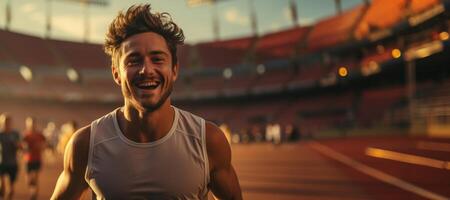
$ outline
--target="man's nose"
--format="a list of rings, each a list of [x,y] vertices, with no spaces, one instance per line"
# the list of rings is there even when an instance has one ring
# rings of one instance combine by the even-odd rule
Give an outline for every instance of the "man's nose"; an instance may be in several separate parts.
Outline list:
[[[145,57],[144,62],[139,72],[141,74],[149,74],[154,73],[155,67],[153,63],[152,63],[150,58],[146,58]]]

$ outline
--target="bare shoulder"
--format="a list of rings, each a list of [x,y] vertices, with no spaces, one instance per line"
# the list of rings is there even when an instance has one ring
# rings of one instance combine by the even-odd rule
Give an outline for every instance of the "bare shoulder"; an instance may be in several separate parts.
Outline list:
[[[71,145],[82,149],[87,148],[89,148],[90,138],[90,125],[81,128],[74,133],[71,139]]]
[[[217,199],[242,199],[241,191],[236,173],[231,163],[231,149],[229,144],[223,132],[213,123],[207,122],[206,125],[206,143],[209,162],[210,170],[210,182],[208,186],[211,190]]]
[[[63,171],[59,177],[54,190],[51,200],[68,199],[79,199],[82,193],[88,186],[88,185],[84,178],[88,157],[90,138],[90,126],[86,126],[76,131],[71,137],[66,147],[64,155],[64,164]]]
[[[208,157],[210,161],[210,167],[213,169],[221,165],[223,165],[227,163],[230,163],[231,159],[231,150],[229,145],[224,134],[214,123],[210,122],[206,122],[205,133],[206,131],[206,144],[208,155]]]
[[[207,121],[205,127],[206,136],[207,148],[213,148],[218,145],[219,146],[228,146],[228,144],[226,138],[224,134],[214,123]]]
[[[68,143],[66,148],[64,158],[65,156],[65,167],[67,167],[72,170],[76,170],[76,168],[84,169],[87,164],[87,161],[89,149],[90,139],[90,126],[85,126],[74,133]]]

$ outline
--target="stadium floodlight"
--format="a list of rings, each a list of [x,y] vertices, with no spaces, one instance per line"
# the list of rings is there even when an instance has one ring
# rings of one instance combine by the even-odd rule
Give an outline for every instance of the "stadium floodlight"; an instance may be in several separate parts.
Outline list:
[[[256,70],[256,72],[260,75],[264,74],[266,70],[265,67],[266,66],[262,64],[258,64],[260,65],[257,65]]]
[[[76,70],[72,68],[68,68],[66,71],[66,74],[68,78],[70,81],[76,83],[74,82],[79,82],[80,78],[79,74]]]
[[[392,57],[396,59],[401,57],[401,51],[399,49],[395,48],[396,49],[393,49],[391,53],[392,55]]]
[[[186,0],[188,6],[190,7],[194,7],[199,6],[205,4],[213,4],[220,1],[224,1],[222,0]]]
[[[348,75],[348,71],[347,67],[343,66],[341,67],[339,67],[338,71],[338,75],[341,77],[346,77]]]
[[[57,0],[60,1],[65,1],[81,3],[86,4],[92,5],[105,6],[109,5],[109,1],[107,0]]]
[[[444,31],[440,33],[439,34],[439,38],[443,41],[450,39],[449,38],[449,33]]]
[[[443,51],[444,47],[442,43],[442,42],[437,40],[437,41],[432,42],[416,47],[407,50],[409,51],[405,52],[405,60],[408,61],[424,58],[439,52]]]
[[[187,0],[187,5],[190,7],[194,7],[204,4],[210,4],[214,2],[213,0]]]
[[[33,74],[32,70],[28,67],[24,65],[22,65],[21,67],[20,65],[19,71],[21,75],[27,82],[31,82],[33,78]]]
[[[223,75],[225,79],[230,79],[232,76],[233,75],[232,70],[231,68],[226,68],[225,70],[224,68]]]

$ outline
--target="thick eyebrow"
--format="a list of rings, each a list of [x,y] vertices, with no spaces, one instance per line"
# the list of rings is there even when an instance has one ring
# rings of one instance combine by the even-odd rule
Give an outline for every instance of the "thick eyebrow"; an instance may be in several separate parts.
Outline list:
[[[147,53],[150,55],[162,55],[166,57],[169,57],[169,54],[167,52],[160,50],[152,50]],[[129,58],[141,56],[141,54],[137,51],[132,51],[134,52],[130,52],[125,55],[125,59],[128,59]]]
[[[126,55],[125,54],[125,58],[135,57],[141,55],[137,52],[133,52],[129,53]]]
[[[167,52],[158,50],[151,50],[153,51],[149,51],[148,54],[153,55],[164,55],[168,57],[169,55]]]

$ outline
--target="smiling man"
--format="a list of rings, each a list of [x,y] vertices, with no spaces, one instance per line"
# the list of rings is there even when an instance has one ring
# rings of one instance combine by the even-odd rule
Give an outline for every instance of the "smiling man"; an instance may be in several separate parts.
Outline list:
[[[242,199],[240,186],[231,161],[231,151],[224,135],[217,126],[199,117],[171,105],[170,95],[179,70],[176,53],[178,45],[184,44],[184,33],[171,19],[168,13],[151,13],[149,4],[130,7],[125,13],[121,12],[110,25],[105,44],[105,52],[111,56],[113,78],[120,87],[124,98],[124,105],[77,131],[67,146],[64,158],[64,169],[57,182],[52,199],[78,199],[84,190],[91,188],[96,199],[206,199],[210,189],[218,199]]]

